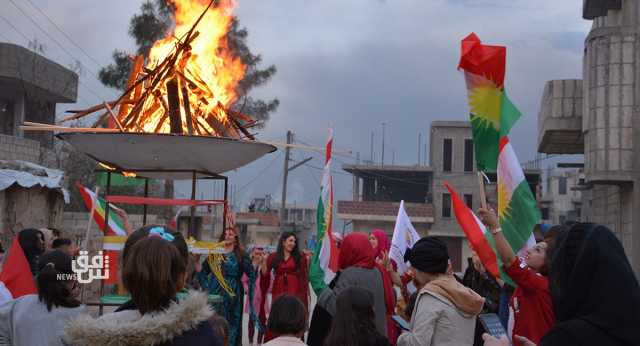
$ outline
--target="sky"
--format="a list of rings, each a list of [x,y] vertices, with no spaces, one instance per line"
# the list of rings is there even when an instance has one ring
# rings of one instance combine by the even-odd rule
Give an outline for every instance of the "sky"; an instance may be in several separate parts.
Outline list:
[[[293,131],[297,142],[323,147],[329,126],[335,129],[334,148],[344,153],[335,156],[334,177],[336,199],[352,199],[352,178],[340,168],[343,163],[354,163],[357,156],[365,160],[371,159],[370,140],[374,132],[374,161],[381,162],[382,123],[385,123],[385,164],[418,164],[418,137],[427,138],[430,122],[436,120],[468,120],[466,90],[462,74],[456,70],[461,39],[473,31],[486,43],[507,46],[506,91],[524,115],[511,131],[512,142],[521,162],[534,159],[537,146],[537,117],[544,82],[554,79],[581,78],[583,42],[591,23],[581,18],[582,0],[323,0],[238,0],[235,13],[249,32],[248,42],[251,49],[262,56],[265,65],[274,64],[278,70],[272,80],[251,96],[268,99],[278,97],[281,106],[257,137],[262,140],[284,142],[287,130]],[[134,41],[127,34],[129,20],[143,1],[123,0],[98,1],[68,0],[6,0],[0,13],[0,40],[25,45],[34,40],[45,46],[44,55],[66,67],[79,60],[82,65],[77,105],[58,105],[57,113],[117,98],[117,91],[102,86],[95,77],[100,67],[109,63],[114,49],[134,50]],[[283,154],[281,150],[227,174],[233,187],[235,208],[245,206],[251,198],[270,194],[279,202],[282,188]],[[289,174],[287,201],[301,205],[314,205],[318,199],[323,162],[322,154],[292,149],[293,160],[313,157],[308,166],[302,166]],[[188,196],[190,184],[178,183],[178,195]],[[199,186],[199,191],[213,191],[211,187]]]

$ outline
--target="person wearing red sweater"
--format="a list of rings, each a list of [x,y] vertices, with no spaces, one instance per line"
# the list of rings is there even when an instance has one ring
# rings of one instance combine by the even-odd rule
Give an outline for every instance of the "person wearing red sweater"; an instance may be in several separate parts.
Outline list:
[[[494,238],[497,251],[504,265],[504,270],[517,285],[509,304],[514,317],[513,334],[513,342],[515,346],[523,345],[516,335],[524,337],[536,343],[554,326],[555,316],[549,286],[549,281],[546,275],[548,271],[547,242],[540,242],[528,250],[524,261],[517,256],[502,233],[495,211],[480,208],[479,213],[484,224],[488,227]]]
[[[303,304],[308,313],[309,291],[308,268],[308,262],[306,256],[299,250],[298,239],[294,232],[283,232],[278,242],[277,251],[269,256],[266,260],[263,258],[261,267],[260,286],[263,292],[267,291],[271,282],[271,273],[273,270],[274,280],[272,288],[272,301],[276,301],[281,296],[285,294],[296,296]],[[275,336],[268,330],[264,342],[270,341]]]

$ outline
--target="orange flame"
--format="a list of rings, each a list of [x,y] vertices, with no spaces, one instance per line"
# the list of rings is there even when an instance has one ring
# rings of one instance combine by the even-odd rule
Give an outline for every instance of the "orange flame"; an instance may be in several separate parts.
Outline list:
[[[236,4],[233,0],[220,0],[218,5],[209,9],[196,28],[198,35],[190,44],[191,48],[189,52],[183,54],[176,62],[171,75],[166,80],[174,77],[178,79],[181,87],[188,89],[186,93],[179,92],[183,132],[187,133],[185,101],[183,97],[188,97],[189,111],[192,115],[194,133],[207,133],[222,136],[237,137],[237,132],[230,122],[225,110],[237,99],[236,88],[245,75],[246,67],[239,58],[231,53],[226,38],[233,18],[231,13]],[[173,4],[175,8],[175,27],[165,38],[155,42],[147,59],[147,70],[153,70],[170,54],[175,50],[178,39],[185,35],[207,7],[211,0],[175,0]],[[171,133],[169,120],[167,119],[169,102],[165,80],[153,90],[153,96],[145,98],[136,126],[145,132]],[[145,83],[145,88],[150,86]]]

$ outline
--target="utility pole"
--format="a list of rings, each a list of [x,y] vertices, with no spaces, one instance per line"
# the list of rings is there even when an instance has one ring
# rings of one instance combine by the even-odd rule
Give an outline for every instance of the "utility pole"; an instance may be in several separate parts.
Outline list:
[[[285,150],[285,159],[284,166],[283,183],[281,203],[280,214],[281,231],[283,231],[285,224],[286,219],[285,218],[287,187],[288,174],[295,169],[303,165],[314,158],[310,157],[298,162],[293,166],[289,168],[289,162],[293,160],[290,159],[290,146],[287,146]],[[287,131],[287,144],[293,144],[293,134],[291,131]],[[294,226],[294,232],[295,230],[295,224]]]
[[[285,220],[286,199],[287,187],[287,183],[289,168],[290,152],[290,148],[288,145],[285,149],[284,168],[282,192],[281,203],[280,215],[281,231],[282,231],[284,226]],[[286,138],[286,143],[291,144],[293,140],[293,134],[291,131],[287,131]]]
[[[370,160],[372,165],[374,162],[374,133],[372,130],[371,135],[371,141],[370,145],[371,155]]]
[[[422,137],[421,133],[418,133],[418,164],[420,167],[422,159],[421,153],[422,143]]]
[[[385,145],[385,128],[386,124],[384,121],[382,124],[382,148],[381,161],[381,165],[384,166]]]

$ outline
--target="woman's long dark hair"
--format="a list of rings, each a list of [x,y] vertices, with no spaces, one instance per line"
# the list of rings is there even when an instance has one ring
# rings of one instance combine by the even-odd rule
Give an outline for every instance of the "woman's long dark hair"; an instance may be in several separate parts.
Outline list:
[[[301,254],[299,248],[299,243],[298,238],[294,232],[283,232],[278,240],[278,244],[275,258],[272,265],[274,267],[269,269],[277,268],[284,260],[284,248],[283,244],[289,237],[293,236],[296,240],[294,249],[292,250],[291,255],[296,263],[296,267],[299,268],[300,266]]]
[[[232,230],[236,233],[235,238],[236,242],[233,250],[235,254],[237,260],[240,265],[242,263],[242,259],[245,253],[244,247],[241,245],[239,237],[239,231],[237,227],[233,228],[234,227],[228,227],[228,228],[224,230],[221,234],[219,238],[219,242],[221,242],[225,240],[226,231],[228,230]]]
[[[54,250],[45,254],[40,257],[38,265],[39,273],[36,280],[38,288],[38,292],[39,300],[47,306],[47,310],[51,311],[53,307],[65,307],[72,308],[77,307],[81,304],[76,298],[72,296],[72,292],[69,287],[69,283],[77,284],[73,278],[72,263],[72,258],[65,253],[59,250]]]
[[[44,244],[40,244],[40,236],[43,241],[44,239],[44,234],[39,230],[31,228],[22,230],[18,234],[18,240],[21,247],[30,266],[33,275],[36,275],[38,272],[38,257],[44,253]]]
[[[336,312],[333,318],[330,331],[325,341],[325,345],[363,346],[376,344],[376,340],[381,337],[376,328],[374,321],[375,316],[374,309],[374,300],[373,295],[369,290],[357,287],[349,287],[341,292],[337,297],[336,306]]]

